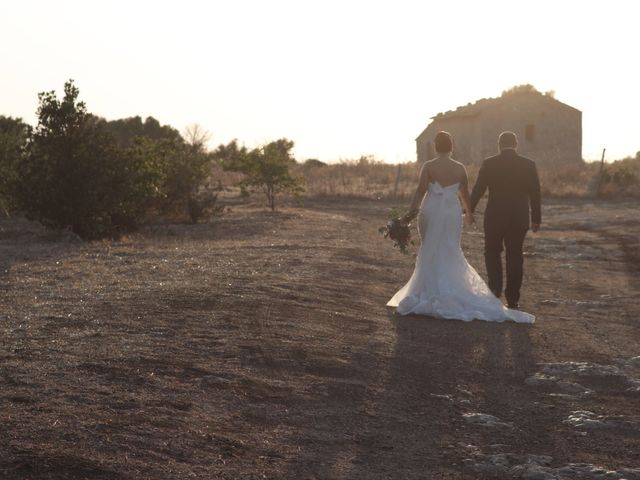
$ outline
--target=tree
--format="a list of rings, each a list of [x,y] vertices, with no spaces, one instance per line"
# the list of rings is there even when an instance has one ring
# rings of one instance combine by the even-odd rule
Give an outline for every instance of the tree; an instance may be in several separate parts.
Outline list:
[[[213,159],[221,165],[225,171],[239,172],[240,173],[248,174],[251,168],[248,157],[248,151],[245,146],[239,147],[237,139],[233,139],[228,145],[219,145],[217,149],[212,153]]]
[[[48,226],[59,228],[69,228],[84,239],[92,239],[118,236],[121,232],[133,229],[144,213],[149,197],[153,195],[155,175],[148,173],[154,166],[120,148],[114,138],[88,112],[85,103],[78,100],[79,90],[70,79],[64,86],[64,96],[60,101],[54,91],[39,93],[38,124],[33,133],[27,154],[19,169],[19,203],[29,218],[33,218]]]
[[[164,212],[174,208],[185,209],[193,219],[200,216],[194,212],[203,213],[206,206],[212,203],[211,195],[198,191],[209,170],[213,158],[206,152],[206,143],[210,137],[210,133],[197,124],[193,124],[185,129],[184,135],[170,125],[162,125],[153,117],[147,117],[144,121],[138,116],[109,121],[95,116],[95,121],[100,124],[115,137],[120,147],[129,149],[135,158],[147,167],[152,165],[159,170],[154,173],[154,182],[160,182],[156,186],[155,204]]]
[[[24,155],[29,139],[31,132],[31,127],[25,123],[19,118],[0,116],[0,209],[7,213],[14,208],[18,177],[18,170],[19,164]]]
[[[200,125],[195,123],[186,127],[182,135],[186,143],[192,147],[198,150],[205,151],[207,142],[211,139],[212,136],[210,132],[205,129]]]
[[[137,138],[142,137],[155,140],[171,140],[179,142],[184,142],[178,130],[168,125],[161,125],[159,121],[151,116],[147,117],[143,122],[140,116],[131,117],[120,119],[110,121],[100,117],[90,115],[92,121],[101,126],[114,137],[120,148],[129,148],[133,146]]]
[[[289,166],[296,163],[290,152],[294,145],[292,141],[283,138],[250,151],[243,146],[239,147],[235,139],[227,145],[220,145],[213,153],[213,157],[220,163],[224,170],[243,173],[245,178],[240,182],[241,188],[254,187],[260,188],[267,197],[268,204],[272,211],[275,210],[275,199],[277,194],[285,192],[296,194],[304,190],[302,186],[302,179],[292,176],[289,170]]]
[[[290,152],[294,145],[292,141],[283,138],[251,151],[247,154],[246,165],[246,177],[242,182],[248,186],[261,188],[267,198],[268,204],[272,211],[275,210],[275,199],[277,194],[284,192],[296,194],[304,190],[302,186],[302,179],[290,175],[289,166],[295,161]]]
[[[161,210],[166,212],[173,208],[186,209],[189,213],[193,220],[194,216],[191,212],[197,211],[193,204],[198,202],[209,203],[207,195],[199,195],[198,190],[209,172],[212,156],[199,145],[187,145],[182,141],[166,139],[154,140],[138,136],[131,150],[133,157],[148,167],[146,171],[154,172],[153,182],[155,186],[155,197]]]

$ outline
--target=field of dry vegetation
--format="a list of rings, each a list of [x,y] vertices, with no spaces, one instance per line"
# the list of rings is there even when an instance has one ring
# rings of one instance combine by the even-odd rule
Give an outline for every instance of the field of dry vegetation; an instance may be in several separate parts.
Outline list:
[[[640,255],[640,225],[634,200],[589,198],[586,190],[595,168],[544,174],[543,231],[527,238],[523,307],[538,317],[534,326],[395,316],[384,304],[412,273],[413,256],[400,254],[377,233],[392,207],[403,207],[415,184],[416,166],[378,165],[356,163],[321,167],[296,166],[306,179],[307,195],[286,200],[275,213],[268,212],[260,196],[240,197],[236,191],[222,192],[218,201],[225,206],[224,213],[195,225],[185,222],[150,222],[137,233],[118,240],[84,243],[68,232],[47,230],[20,217],[0,218],[0,478],[9,480],[269,479],[640,479]],[[484,274],[481,230],[466,228],[462,246],[471,264]]]
[[[372,198],[385,197],[406,197],[413,193],[420,167],[417,163],[389,164],[377,161],[369,156],[360,159],[325,165],[312,161],[296,165],[294,171],[303,178],[307,194],[314,196],[348,196]],[[596,161],[555,166],[539,166],[539,172],[543,194],[547,197],[570,197],[581,198],[594,196],[598,188],[598,181],[601,176],[600,164]],[[607,164],[600,185],[600,195],[606,197],[621,197],[640,196],[640,159],[629,159],[611,164]],[[479,164],[467,166],[470,184],[474,182],[478,172]]]

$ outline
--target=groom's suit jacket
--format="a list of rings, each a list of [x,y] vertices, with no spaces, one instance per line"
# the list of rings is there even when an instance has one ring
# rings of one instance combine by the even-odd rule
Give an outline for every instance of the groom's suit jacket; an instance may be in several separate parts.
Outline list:
[[[539,179],[535,162],[525,157],[518,155],[514,149],[505,149],[499,154],[484,160],[479,171],[477,180],[471,194],[471,208],[473,212],[488,187],[489,195],[484,217],[484,228],[516,228],[529,229],[530,222],[539,224],[541,220],[541,203]],[[531,209],[531,218],[528,214]]]

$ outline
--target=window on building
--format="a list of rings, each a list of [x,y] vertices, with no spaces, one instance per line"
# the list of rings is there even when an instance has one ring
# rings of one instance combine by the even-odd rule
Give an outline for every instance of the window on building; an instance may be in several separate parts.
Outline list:
[[[532,124],[527,124],[525,127],[525,139],[529,142],[533,142],[535,139],[535,126]]]

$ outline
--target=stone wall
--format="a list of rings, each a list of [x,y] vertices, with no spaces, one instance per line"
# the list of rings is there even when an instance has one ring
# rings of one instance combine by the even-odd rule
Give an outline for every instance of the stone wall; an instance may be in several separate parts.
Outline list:
[[[416,141],[417,149],[417,157],[420,162],[435,158],[435,148],[433,145],[433,139],[438,132],[443,130],[451,133],[454,141],[454,147],[453,158],[467,164],[472,162],[475,155],[479,154],[481,138],[481,131],[477,116],[472,116],[468,117],[456,117],[435,119]]]
[[[494,106],[483,111],[480,116],[481,134],[481,157],[484,158],[496,154],[498,150],[497,142],[498,136],[502,131],[509,130],[516,132],[519,143],[518,150],[522,155],[530,157],[541,165],[553,165],[577,162],[582,159],[582,116],[581,112],[545,96],[537,94],[519,94],[506,101],[497,102]]]
[[[485,158],[498,152],[497,140],[500,133],[506,130],[514,131],[518,135],[520,153],[533,159],[540,165],[554,165],[578,162],[582,159],[582,112],[549,97],[538,93],[520,93],[494,99],[491,104],[471,115],[453,114],[435,118],[416,140],[417,158],[420,162],[433,158],[435,151],[433,147],[433,140],[437,132],[443,130],[449,131],[454,137],[454,158],[466,164],[481,162]]]

